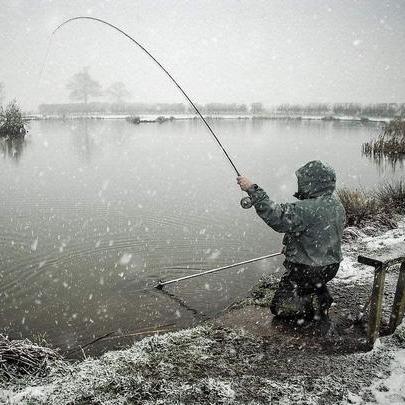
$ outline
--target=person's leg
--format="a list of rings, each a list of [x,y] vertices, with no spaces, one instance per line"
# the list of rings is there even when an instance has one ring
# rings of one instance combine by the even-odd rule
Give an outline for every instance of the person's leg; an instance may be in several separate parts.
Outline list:
[[[319,304],[320,310],[320,316],[327,316],[330,307],[333,302],[333,298],[330,294],[326,284],[334,278],[339,268],[339,263],[338,263],[319,268],[319,269],[315,286],[315,292],[317,296]]]
[[[314,314],[313,299],[313,295],[315,291],[315,286],[313,280],[313,275],[311,266],[301,265],[296,266],[294,274],[291,277],[296,286],[296,293],[298,297],[298,301],[301,309],[301,315],[308,319],[312,319]]]
[[[305,275],[305,265],[288,262],[284,262],[287,271],[281,279],[277,290],[273,299],[270,307],[273,314],[278,316],[291,317],[301,316],[306,317],[312,317],[313,313],[312,298],[312,294],[314,291],[312,284],[308,284]]]
[[[291,281],[289,276],[290,272],[288,269],[282,277],[278,285],[277,289],[270,305],[271,312],[276,316],[281,314],[282,310],[282,306],[287,296],[293,295],[295,287]]]

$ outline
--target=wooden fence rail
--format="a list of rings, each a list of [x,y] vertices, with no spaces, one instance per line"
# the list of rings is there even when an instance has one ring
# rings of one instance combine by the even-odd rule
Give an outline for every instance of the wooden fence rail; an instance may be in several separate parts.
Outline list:
[[[401,264],[389,325],[389,332],[393,333],[402,320],[405,310],[405,242],[400,242],[386,249],[383,254],[382,252],[368,255],[362,255],[358,256],[358,261],[363,264],[373,266],[375,270],[373,288],[371,298],[367,335],[369,344],[373,345],[378,336],[381,321],[383,296],[386,272],[388,268],[396,264]]]

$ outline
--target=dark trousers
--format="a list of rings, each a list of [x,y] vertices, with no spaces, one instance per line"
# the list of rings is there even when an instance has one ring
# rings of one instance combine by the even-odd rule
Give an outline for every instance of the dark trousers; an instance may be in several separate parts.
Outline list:
[[[316,294],[321,311],[327,311],[333,301],[326,285],[327,282],[334,278],[339,268],[339,263],[317,267],[285,261],[283,264],[287,271],[283,276],[276,291],[270,307],[273,314],[278,315],[283,315],[283,304],[287,301],[294,302],[297,309],[297,314],[310,315],[311,311],[313,312],[312,301],[312,294]]]

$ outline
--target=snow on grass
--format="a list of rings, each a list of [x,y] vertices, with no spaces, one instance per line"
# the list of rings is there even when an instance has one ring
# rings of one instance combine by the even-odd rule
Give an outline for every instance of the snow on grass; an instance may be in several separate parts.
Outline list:
[[[47,384],[42,384],[35,387],[31,385],[22,389],[17,385],[12,385],[0,392],[0,400],[6,400],[10,403],[79,403],[86,400],[90,403],[120,404],[130,400],[136,403],[153,403],[160,398],[174,403],[187,398],[192,402],[201,395],[208,395],[215,401],[226,403],[235,397],[232,380],[213,377],[217,375],[226,375],[228,365],[223,358],[240,360],[239,370],[244,371],[250,367],[242,361],[236,353],[236,347],[242,338],[246,342],[242,350],[254,363],[254,359],[259,353],[256,349],[257,343],[234,332],[214,331],[206,326],[158,336],[150,337],[134,344],[130,349],[108,353],[98,359],[88,359],[74,366],[59,367],[53,371],[53,375],[49,376]],[[29,380],[27,384],[32,384],[34,380]],[[207,370],[214,372],[212,377]]]
[[[350,231],[351,234],[356,236],[355,240],[349,240],[344,243],[343,248],[343,259],[338,273],[334,282],[349,283],[369,282],[373,279],[374,271],[373,267],[360,264],[357,260],[359,254],[365,254],[374,252],[377,250],[384,250],[397,243],[405,240],[405,219],[398,222],[398,227],[375,236],[370,236],[359,230],[358,232],[354,229]]]
[[[89,359],[76,364],[56,364],[47,378],[30,378],[0,383],[0,403],[19,404],[124,404],[131,403],[154,404],[181,403],[207,404],[278,403],[301,403],[310,404],[347,402],[349,398],[354,403],[364,404],[369,400],[377,400],[381,403],[393,403],[404,394],[401,379],[404,370],[405,326],[401,326],[394,336],[382,338],[372,352],[326,357],[309,354],[308,361],[322,366],[325,361],[334,365],[326,375],[317,376],[286,373],[270,377],[271,369],[261,372],[268,364],[265,353],[266,347],[261,339],[248,335],[244,332],[205,325],[195,328],[148,338],[136,343],[129,349],[110,352],[98,359]]]
[[[397,329],[392,336],[377,340],[372,352],[389,359],[389,362],[386,367],[381,367],[380,376],[373,379],[369,385],[363,386],[359,392],[351,394],[350,398],[352,404],[364,404],[373,403],[381,405],[401,404],[405,404],[405,320]]]
[[[405,349],[400,349],[395,353],[390,365],[390,373],[388,377],[381,381],[377,380],[372,384],[371,389],[377,404],[385,405],[396,404],[405,404]]]

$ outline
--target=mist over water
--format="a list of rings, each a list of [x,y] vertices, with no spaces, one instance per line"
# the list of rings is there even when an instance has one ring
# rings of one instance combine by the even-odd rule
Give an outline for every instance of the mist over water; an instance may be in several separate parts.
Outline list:
[[[142,291],[161,279],[165,280],[279,251],[282,238],[257,218],[253,210],[244,210],[238,205],[242,194],[236,184],[235,173],[200,121],[177,121],[155,124],[132,125],[122,120],[31,121],[29,134],[24,143],[14,144],[1,140],[0,179],[1,228],[0,251],[0,303],[2,310],[0,327],[14,337],[29,337],[44,333],[49,341],[64,348],[89,341],[95,336],[120,329],[127,332],[173,323],[177,326],[186,326],[199,321],[198,312],[211,317],[240,296],[246,295],[262,273],[278,271],[282,259],[269,260],[180,283],[167,288],[186,305],[153,289]],[[402,166],[395,171],[388,165],[384,167],[361,155],[361,144],[379,132],[379,124],[351,122],[231,120],[213,121],[213,126],[241,172],[263,187],[277,201],[291,201],[296,188],[294,170],[309,160],[320,159],[336,168],[339,186],[370,187],[403,174]]]

